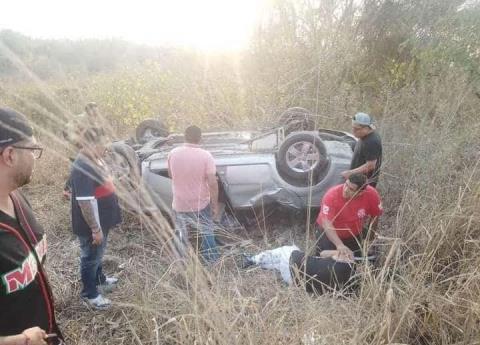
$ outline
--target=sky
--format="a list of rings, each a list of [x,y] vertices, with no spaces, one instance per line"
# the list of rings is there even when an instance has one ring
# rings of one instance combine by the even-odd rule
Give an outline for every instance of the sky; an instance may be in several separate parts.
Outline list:
[[[80,0],[17,0],[13,1],[1,1],[0,29],[10,29],[35,38],[66,38],[71,39],[94,38],[118,38],[149,45],[181,45],[208,51],[229,50],[238,50],[246,47],[251,33],[269,0]]]

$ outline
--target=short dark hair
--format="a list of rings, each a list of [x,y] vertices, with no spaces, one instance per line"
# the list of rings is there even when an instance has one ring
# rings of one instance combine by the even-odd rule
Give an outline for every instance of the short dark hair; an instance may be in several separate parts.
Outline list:
[[[355,173],[351,175],[350,175],[348,179],[350,182],[358,186],[358,191],[361,191],[365,189],[368,184],[367,181],[367,177],[365,174],[359,173]]]
[[[193,125],[188,127],[187,127],[184,134],[185,136],[185,141],[189,143],[197,144],[200,142],[202,134],[201,129],[197,126]]]

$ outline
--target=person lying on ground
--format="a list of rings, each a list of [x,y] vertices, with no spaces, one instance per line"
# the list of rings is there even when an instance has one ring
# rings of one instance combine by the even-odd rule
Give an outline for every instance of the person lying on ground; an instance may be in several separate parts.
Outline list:
[[[37,220],[29,203],[19,188],[31,182],[36,160],[40,158],[43,151],[33,135],[33,129],[24,115],[10,108],[0,108],[0,345],[22,344],[47,345],[47,332],[57,336],[48,343],[57,345],[64,341],[56,322],[53,297],[44,267],[47,251],[46,233]]]
[[[264,269],[273,270],[279,272],[283,281],[289,285],[304,286],[307,292],[312,292],[320,294],[326,291],[339,290],[355,285],[353,278],[355,271],[355,263],[364,260],[364,258],[356,257],[352,259],[343,255],[338,250],[330,250],[321,252],[319,256],[311,256],[307,255],[296,246],[284,246],[270,250],[263,251],[255,255],[243,257],[243,267],[246,268],[253,265],[258,266]]]
[[[338,185],[331,188],[327,191],[322,200],[320,207],[320,211],[316,221],[317,253],[326,250],[338,250],[342,256],[353,259],[354,255],[358,256],[362,256],[362,246],[365,238],[372,239],[375,234],[378,223],[378,218],[383,212],[381,200],[380,196],[376,189],[368,185],[366,176],[362,174],[353,174],[348,177],[344,184]]]

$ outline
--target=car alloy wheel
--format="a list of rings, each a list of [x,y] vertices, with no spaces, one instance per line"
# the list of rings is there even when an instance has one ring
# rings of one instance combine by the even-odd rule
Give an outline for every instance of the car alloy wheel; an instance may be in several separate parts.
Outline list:
[[[314,170],[319,163],[320,159],[320,155],[319,151],[317,147],[313,142],[300,141],[295,143],[289,147],[286,153],[286,162],[289,168],[295,172],[304,173]]]

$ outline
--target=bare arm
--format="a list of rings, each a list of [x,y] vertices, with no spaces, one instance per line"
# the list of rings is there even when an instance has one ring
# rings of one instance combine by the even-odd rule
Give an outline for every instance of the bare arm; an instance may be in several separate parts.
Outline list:
[[[372,161],[368,161],[364,164],[354,169],[348,170],[343,172],[342,175],[344,178],[348,178],[350,175],[358,173],[367,174],[375,169],[377,161],[378,160],[370,160]]]
[[[98,215],[98,210],[99,209],[95,210],[96,204],[96,200],[79,200],[78,203],[82,214],[85,221],[91,230],[93,239],[93,244],[100,244],[103,240],[103,235],[98,217],[95,215]]]
[[[335,228],[331,222],[325,219],[322,221],[322,225],[324,232],[327,237],[336,247],[340,256],[345,256],[349,259],[353,259],[353,253],[349,248],[345,246],[343,242],[339,237],[336,232]]]
[[[84,219],[87,224],[92,231],[93,232],[100,231],[101,229],[96,217],[95,214],[94,206],[91,200],[79,200],[78,203],[82,213]]]
[[[46,332],[38,327],[34,327],[25,330],[20,334],[9,336],[4,337],[0,337],[0,345],[22,345],[26,344],[35,345],[45,345],[47,344],[45,340],[46,336]]]
[[[218,215],[218,211],[219,213],[218,206],[218,185],[217,178],[215,174],[208,174],[207,177],[210,193],[210,199],[212,210],[215,219]]]
[[[26,338],[23,334],[19,334],[17,335],[8,336],[4,337],[0,337],[0,345],[24,345],[26,342]]]
[[[322,222],[322,226],[326,236],[336,247],[343,245],[343,241],[339,238],[333,225],[330,221],[329,221],[325,219]]]
[[[170,164],[170,153],[167,158],[167,167],[168,175],[171,179],[172,178],[172,174]]]
[[[359,167],[356,168],[351,170],[351,173],[360,173],[367,174],[375,169],[377,161],[378,160],[370,160],[372,161],[368,161],[364,164]]]

